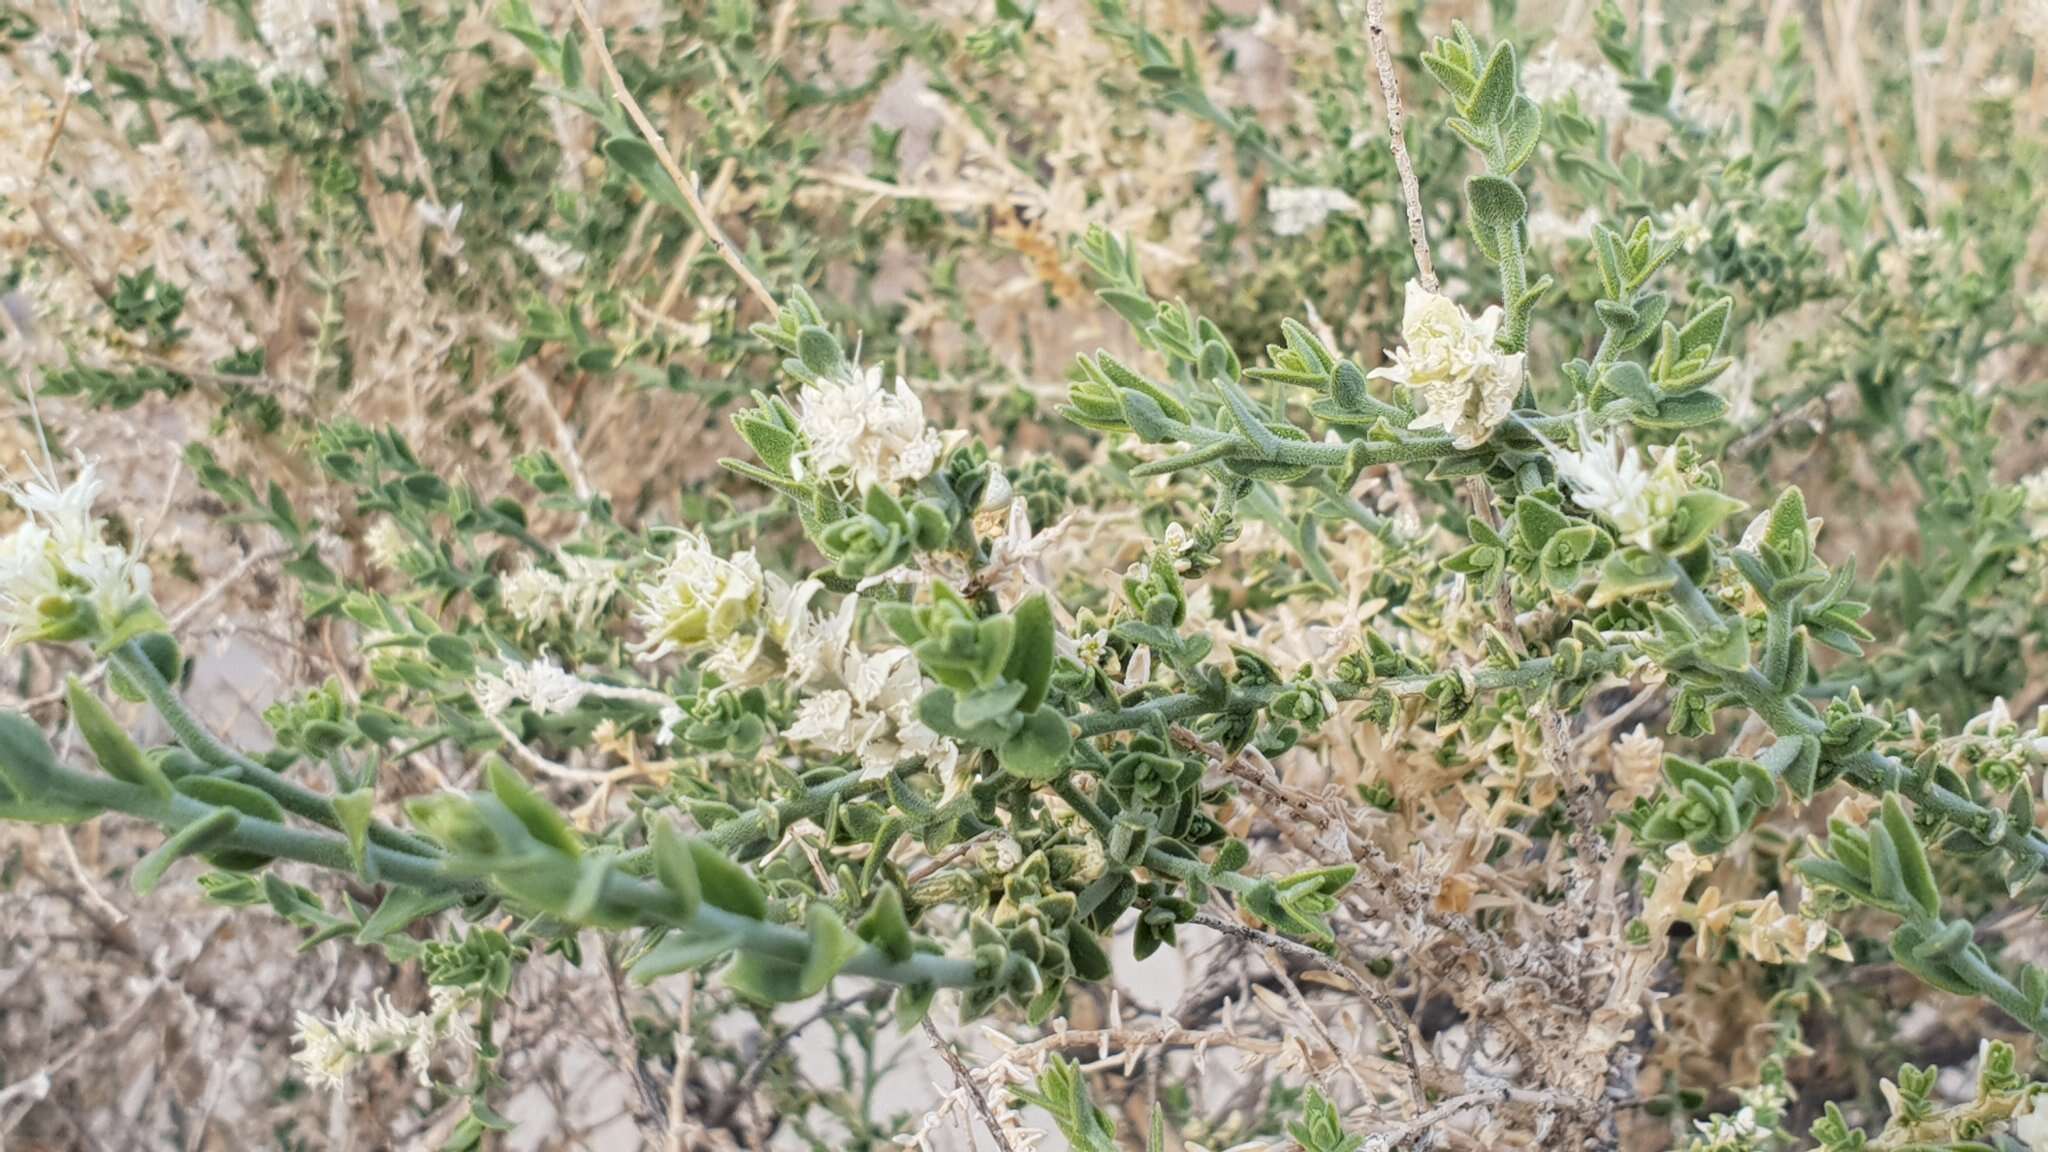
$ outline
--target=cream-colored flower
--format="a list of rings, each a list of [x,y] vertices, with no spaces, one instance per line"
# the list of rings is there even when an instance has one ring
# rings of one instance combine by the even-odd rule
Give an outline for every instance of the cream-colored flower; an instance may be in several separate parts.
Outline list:
[[[1270,226],[1275,235],[1286,236],[1301,235],[1321,228],[1329,216],[1336,214],[1355,214],[1362,208],[1354,198],[1338,189],[1330,187],[1306,187],[1272,186],[1267,189],[1266,206],[1271,217]]]
[[[2035,541],[2048,540],[2048,468],[2027,476],[2020,481],[2024,499],[2023,512],[2032,537]]]
[[[370,1056],[404,1052],[422,1087],[432,1087],[430,1067],[436,1049],[451,1042],[463,1050],[473,1050],[477,1045],[463,1010],[470,998],[467,989],[439,986],[432,989],[429,1010],[418,1014],[400,1013],[383,990],[376,991],[369,1008],[357,1004],[330,1022],[305,1012],[298,1013],[293,1062],[312,1087],[343,1091],[351,1074]]]
[[[921,401],[900,377],[892,391],[884,387],[879,364],[839,380],[822,378],[802,389],[799,398],[799,425],[808,446],[797,458],[798,469],[831,479],[849,481],[856,491],[882,484],[918,480],[930,474],[945,449],[940,433],[928,426]]]
[[[701,535],[686,531],[679,535],[668,563],[655,578],[639,586],[634,595],[640,607],[634,616],[647,635],[637,649],[643,660],[655,660],[685,648],[725,641],[759,614],[763,601],[764,574],[752,551],[743,551],[728,559],[717,555]]]
[[[1611,748],[1610,755],[1618,797],[1624,806],[1633,797],[1648,795],[1656,789],[1660,780],[1664,757],[1664,742],[1658,737],[1648,734],[1644,726],[1639,724],[1630,732],[1622,736]]]
[[[586,259],[584,254],[565,242],[542,232],[530,232],[515,237],[514,243],[535,261],[545,279],[554,282],[565,281],[575,276],[583,268]]]
[[[471,684],[472,696],[488,717],[499,717],[516,703],[524,702],[541,715],[559,715],[574,709],[588,697],[598,697],[657,707],[659,723],[655,736],[656,745],[665,746],[673,742],[676,729],[687,719],[680,706],[670,697],[650,689],[589,681],[559,666],[545,654],[534,662],[510,662],[495,673],[480,673]]]
[[[1688,910],[1685,894],[1694,879],[1713,871],[1714,858],[1700,856],[1687,845],[1679,842],[1666,850],[1666,863],[1657,873],[1645,900],[1641,918],[1647,926],[1651,941],[1661,941],[1672,923],[1683,918]]]
[[[72,484],[62,485],[38,469],[24,482],[8,481],[3,490],[28,517],[0,543],[0,626],[6,630],[0,651],[43,633],[61,618],[95,615],[99,629],[110,626],[149,601],[151,572],[124,548],[102,540],[102,522],[91,514],[101,487],[91,464],[84,464]]]
[[[39,626],[40,618],[37,606],[49,598],[63,595],[58,568],[50,559],[52,544],[49,533],[39,524],[29,520],[0,541],[0,616],[4,616],[7,633],[7,647],[13,647],[17,633]]]
[[[2048,1094],[2037,1093],[2029,1098],[2024,1108],[2013,1115],[2012,1133],[2031,1152],[2048,1152]]]
[[[1678,469],[1676,454],[1670,447],[1656,449],[1656,466],[1645,468],[1641,455],[1617,438],[1609,443],[1582,427],[1580,450],[1554,448],[1553,458],[1559,473],[1573,489],[1574,503],[1608,521],[1622,541],[1645,549],[1653,549],[1656,533],[1677,508],[1678,501],[1687,491],[1685,479]]]
[[[858,597],[848,596],[833,614],[820,616],[803,608],[815,589],[794,594],[776,643],[785,653],[785,680],[800,689],[818,689],[800,704],[796,721],[783,733],[786,739],[834,755],[857,756],[867,777],[879,778],[903,761],[917,760],[951,783],[960,760],[957,745],[921,722],[916,705],[927,689],[914,655],[907,647],[894,646],[871,652],[860,649],[853,634]]]
[[[388,516],[378,520],[365,535],[363,542],[369,561],[376,567],[389,571],[401,570],[404,558],[412,548],[412,543],[398,523]]]
[[[833,689],[811,696],[799,705],[796,720],[783,734],[792,741],[818,743],[822,746],[842,742],[853,727],[853,699],[845,690]]]
[[[1804,909],[1788,912],[1782,908],[1780,894],[1774,891],[1759,899],[1722,904],[1717,890],[1711,889],[1701,898],[1695,924],[1700,933],[1695,946],[1701,956],[1707,955],[1713,940],[1725,938],[1734,943],[1741,952],[1765,964],[1803,963],[1818,953],[1845,959],[1850,958],[1845,942],[1836,936],[1831,947],[1829,927],[1824,919],[1807,915]]]
[[[1413,429],[1440,428],[1452,434],[1457,447],[1470,448],[1482,442],[1508,417],[1524,380],[1525,357],[1523,353],[1505,354],[1498,349],[1494,339],[1503,315],[1499,306],[1490,307],[1475,320],[1448,296],[1425,290],[1413,279],[1407,283],[1403,323],[1403,346],[1392,351],[1393,364],[1373,370],[1371,377],[1391,380],[1418,393],[1426,409],[1409,425]]]
[[[472,685],[472,693],[478,704],[488,715],[499,716],[516,703],[523,701],[543,715],[561,714],[573,710],[595,687],[562,668],[548,656],[528,663],[510,663],[496,673],[480,673]]]
[[[527,628],[541,628],[560,622],[579,632],[593,627],[618,589],[617,560],[564,553],[556,558],[562,570],[559,574],[531,564],[505,578],[500,587],[500,603]]]
[[[1524,95],[1541,105],[1564,99],[1567,94],[1576,94],[1579,110],[1597,122],[1623,119],[1630,111],[1631,99],[1615,70],[1605,64],[1589,65],[1560,56],[1557,43],[1553,42],[1521,68],[1520,81]]]
[[[552,617],[560,580],[556,575],[544,569],[529,565],[503,578],[499,585],[499,601],[506,611],[527,628],[542,628]]]
[[[1732,1115],[1716,1115],[1706,1120],[1695,1121],[1695,1126],[1701,1135],[1693,1147],[1710,1149],[1735,1148],[1750,1148],[1751,1142],[1764,1133],[1753,1108],[1745,1105]]]
[[[255,6],[255,16],[269,55],[260,68],[260,74],[267,80],[288,76],[316,84],[325,80],[327,54],[322,46],[319,23],[340,18],[334,11],[311,0],[260,0]]]
[[[1672,207],[1667,213],[1666,226],[1671,238],[1679,243],[1684,252],[1688,254],[1696,253],[1712,236],[1707,222],[1705,197],[1701,197],[1690,202]]]

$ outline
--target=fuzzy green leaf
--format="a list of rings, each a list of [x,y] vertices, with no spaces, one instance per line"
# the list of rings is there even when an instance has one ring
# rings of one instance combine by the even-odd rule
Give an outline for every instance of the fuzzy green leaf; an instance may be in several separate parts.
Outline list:
[[[1515,52],[1511,43],[1503,41],[1497,45],[1488,59],[1467,112],[1468,118],[1478,125],[1497,125],[1506,120],[1516,100],[1518,78]]]
[[[541,796],[504,760],[493,758],[486,767],[486,777],[490,791],[520,822],[535,839],[571,857],[579,856],[582,851],[581,842],[555,805]]]
[[[1928,917],[1939,916],[1940,896],[1933,877],[1922,839],[1894,792],[1885,796],[1881,819],[1897,854],[1899,873],[1905,891]]]
[[[910,959],[913,953],[913,943],[900,892],[894,885],[884,885],[878,891],[872,905],[857,923],[855,929],[859,936],[891,960],[899,963]]]
[[[171,865],[184,856],[205,851],[232,833],[240,819],[240,814],[232,808],[218,808],[179,829],[140,861],[131,875],[131,885],[138,894],[147,895],[154,891]]]
[[[1053,709],[1043,707],[1026,717],[1023,726],[998,748],[998,761],[1007,773],[1033,782],[1045,782],[1057,776],[1073,743],[1071,731],[1065,718]]]
[[[675,899],[679,915],[685,918],[695,915],[702,902],[703,896],[700,880],[687,838],[666,818],[654,823],[651,841],[656,877]]]
[[[692,838],[686,841],[690,856],[695,868],[704,902],[738,915],[757,920],[764,919],[767,913],[766,891],[744,868],[726,857],[704,841]]]
[[[1475,175],[1467,179],[1466,192],[1472,219],[1482,230],[1497,231],[1517,226],[1527,216],[1528,206],[1525,194],[1510,180],[1495,175]]]
[[[119,780],[146,788],[159,798],[168,798],[172,792],[170,782],[121,726],[103,702],[75,678],[70,678],[67,691],[73,720],[104,771]]]
[[[814,901],[807,910],[805,928],[809,943],[809,950],[800,971],[799,987],[804,997],[815,995],[823,989],[845,964],[862,950],[862,941],[845,924],[836,911],[822,901]]]
[[[1025,692],[1015,705],[1017,712],[1034,713],[1044,701],[1050,682],[1054,664],[1055,626],[1048,600],[1042,592],[1025,599],[1011,614],[1016,622],[1005,677],[1024,685]]]

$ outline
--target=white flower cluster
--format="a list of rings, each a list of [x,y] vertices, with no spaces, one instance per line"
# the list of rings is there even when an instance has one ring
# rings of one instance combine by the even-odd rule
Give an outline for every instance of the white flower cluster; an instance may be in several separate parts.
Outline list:
[[[1502,353],[1494,342],[1503,314],[1498,306],[1490,307],[1476,320],[1450,297],[1424,289],[1417,281],[1407,282],[1402,330],[1403,347],[1392,350],[1393,364],[1373,370],[1371,377],[1391,380],[1418,393],[1426,408],[1409,426],[1413,429],[1440,428],[1453,434],[1457,447],[1470,448],[1484,441],[1509,415],[1523,382],[1525,355]]]
[[[383,990],[377,991],[368,1010],[358,1004],[330,1022],[304,1012],[298,1013],[293,1061],[309,1084],[315,1087],[344,1091],[350,1076],[365,1059],[375,1055],[404,1052],[423,1087],[431,1087],[430,1066],[436,1049],[452,1041],[459,1049],[472,1050],[477,1046],[463,1009],[470,998],[467,989],[439,986],[432,988],[430,1010],[416,1015],[398,1011]]]
[[[1685,253],[1689,255],[1698,252],[1711,237],[1712,233],[1707,220],[1708,206],[1704,195],[1689,202],[1673,206],[1666,213],[1665,227],[1670,237],[1678,242]]]
[[[1697,900],[1692,919],[1697,931],[1696,950],[1705,957],[1713,945],[1726,938],[1744,954],[1766,965],[1803,964],[1815,955],[1825,955],[1847,960],[1851,958],[1845,940],[1831,932],[1825,918],[1811,913],[1806,906],[1790,911],[1783,909],[1781,894],[1774,891],[1759,899],[1722,903],[1718,888],[1710,888]]]
[[[341,19],[334,4],[311,0],[261,0],[254,9],[263,41],[270,51],[270,58],[260,69],[261,74],[267,81],[288,75],[314,84],[325,80],[326,51],[322,48],[319,23]]]
[[[2048,1152],[2048,1094],[2037,1093],[2029,1098],[2025,1106],[2013,1115],[2012,1134],[2029,1152]]]
[[[1606,64],[1590,65],[1559,55],[1557,43],[1553,42],[1520,69],[1521,89],[1530,99],[1542,105],[1562,100],[1568,94],[1576,94],[1579,110],[1595,121],[1616,121],[1624,118],[1629,112],[1631,100],[1617,73]]]
[[[32,638],[52,621],[52,613],[75,613],[88,606],[102,626],[112,624],[149,599],[151,572],[122,547],[102,540],[102,523],[91,514],[101,486],[92,466],[86,463],[70,486],[60,486],[54,477],[35,470],[26,483],[7,482],[3,490],[28,517],[0,542],[0,625],[6,628],[0,651]]]
[[[500,587],[500,599],[506,610],[530,630],[561,624],[579,632],[592,629],[619,587],[617,560],[564,553],[559,555],[560,574],[531,564],[505,578]]]
[[[2032,538],[2036,541],[2048,540],[2048,468],[2024,477],[2020,482],[2023,494],[2023,513]]]
[[[591,694],[595,686],[560,667],[550,658],[545,656],[532,662],[508,664],[497,673],[480,673],[472,685],[472,692],[480,708],[491,717],[501,716],[514,705],[522,701],[543,715],[561,714],[572,710]]]
[[[1267,189],[1266,206],[1271,217],[1270,226],[1274,234],[1282,236],[1298,236],[1321,228],[1331,214],[1356,214],[1362,208],[1354,198],[1338,189],[1330,187],[1307,187],[1273,186]]]
[[[413,548],[413,543],[404,530],[395,520],[387,517],[378,520],[364,536],[363,543],[369,561],[378,568],[395,572],[403,570],[406,558]]]
[[[1781,1117],[1792,1100],[1784,1088],[1774,1083],[1762,1083],[1736,1092],[1741,1105],[1734,1115],[1717,1115],[1708,1120],[1694,1121],[1699,1134],[1688,1146],[1687,1152],[1757,1152],[1782,1146],[1782,1133],[1778,1124],[1766,1124],[1761,1116]]]
[[[806,743],[832,755],[855,755],[868,778],[880,778],[904,760],[916,759],[951,784],[960,759],[957,746],[918,720],[916,703],[926,690],[914,653],[899,645],[871,653],[861,649],[853,636],[859,598],[849,595],[829,617],[809,612],[806,602],[820,587],[809,580],[793,593],[793,627],[783,640],[790,681],[799,688],[817,690],[800,704],[797,718],[784,735],[793,742]]]
[[[637,592],[640,622],[647,631],[643,659],[653,659],[688,648],[711,647],[704,668],[736,686],[781,679],[800,693],[809,692],[785,737],[829,754],[856,756],[866,772],[878,776],[906,759],[921,759],[937,774],[950,779],[960,759],[957,747],[918,720],[915,706],[926,688],[913,653],[901,645],[869,653],[854,638],[859,600],[848,595],[829,616],[811,607],[824,585],[813,579],[792,584],[764,569],[751,551],[719,558],[700,535],[685,533],[668,567]]]
[[[1576,504],[1606,520],[1624,543],[1652,550],[1657,532],[1675,510],[1687,487],[1672,448],[1654,448],[1655,467],[1645,467],[1640,454],[1618,439],[1608,443],[1582,427],[1580,450],[1553,448],[1553,458],[1559,473],[1572,488]]]
[[[668,562],[653,580],[640,584],[636,596],[639,606],[635,618],[647,635],[637,650],[643,660],[657,660],[677,651],[707,643],[720,644],[734,637],[743,626],[757,619],[763,606],[764,574],[752,551],[742,551],[729,559],[719,556],[699,533],[684,531],[679,535]]]
[[[585,255],[566,242],[542,232],[530,232],[514,237],[514,243],[535,261],[543,276],[551,282],[567,281],[581,271],[586,261]]]
[[[538,661],[509,663],[496,673],[480,673],[471,684],[472,695],[485,714],[495,720],[520,701],[543,715],[560,715],[572,710],[589,697],[623,700],[658,707],[660,723],[655,742],[664,747],[673,741],[675,729],[685,720],[681,707],[671,698],[650,689],[617,686],[585,680],[543,655]]]
[[[808,444],[795,460],[800,479],[805,470],[823,478],[849,480],[858,492],[879,484],[919,480],[930,474],[943,453],[944,443],[938,431],[928,426],[921,401],[900,376],[892,392],[883,385],[880,365],[872,365],[864,371],[852,370],[843,381],[821,378],[803,388],[799,396],[799,426]]]
[[[1744,1105],[1733,1115],[1716,1115],[1707,1120],[1694,1121],[1701,1137],[1691,1146],[1697,1152],[1759,1148],[1758,1139],[1769,1134],[1758,1122],[1754,1108]]]

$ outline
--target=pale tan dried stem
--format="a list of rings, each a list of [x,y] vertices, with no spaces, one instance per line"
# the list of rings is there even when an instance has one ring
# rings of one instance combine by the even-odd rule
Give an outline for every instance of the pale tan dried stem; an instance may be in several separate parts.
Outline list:
[[[1831,1],[1826,8],[1835,14],[1837,74],[1849,97],[1850,103],[1861,129],[1861,142],[1876,188],[1881,209],[1895,236],[1903,236],[1907,230],[1905,214],[1889,163],[1885,156],[1869,83],[1864,73],[1858,33],[1863,23],[1862,0],[1847,0],[1846,7]]]
[[[1400,180],[1410,239],[1417,267],[1418,281],[1425,290],[1435,292],[1439,286],[1421,208],[1419,184],[1405,140],[1404,130],[1405,120],[1397,78],[1386,31],[1385,0],[1367,0],[1368,29],[1371,51],[1387,115],[1389,140]]]
[[[686,1089],[693,1047],[692,1020],[696,982],[696,972],[684,972],[681,977],[681,997],[672,1049],[674,1065],[669,1082],[667,1101],[669,1124],[665,1139],[667,1152],[685,1152],[692,1122],[687,1112]]]
[[[593,18],[583,0],[574,0],[574,9],[618,100],[647,143],[689,207],[695,223],[713,249],[759,302],[772,314],[780,308],[777,300],[723,233],[697,190],[695,179],[685,173],[675,159],[664,139],[627,87],[607,46],[604,31]]]
[[[1286,992],[1298,1016],[1306,1020],[1312,1030],[1365,1098],[1371,1099],[1373,1094],[1372,1086],[1359,1068],[1355,1065],[1346,1049],[1338,1043],[1314,1008],[1307,1001],[1283,964],[1269,954],[1263,957],[1269,969]],[[1410,1075],[1415,1075],[1411,1066]]]
[[[956,1051],[938,1032],[928,1014],[921,1022],[923,1031],[934,1050],[948,1066],[961,1090],[968,1095],[987,1130],[1003,1152],[1020,1152],[995,1113],[986,1095]]]

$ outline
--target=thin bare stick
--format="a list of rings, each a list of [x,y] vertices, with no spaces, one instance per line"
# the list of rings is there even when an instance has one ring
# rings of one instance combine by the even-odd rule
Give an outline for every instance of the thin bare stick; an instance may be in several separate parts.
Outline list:
[[[625,1001],[622,977],[608,947],[599,949],[601,972],[612,1011],[612,1018],[623,1059],[628,1062],[638,1094],[640,1106],[633,1115],[647,1134],[666,1134],[669,1128],[668,1099],[665,1088],[640,1054],[631,1014]]]
[[[664,317],[671,317],[676,302],[689,282],[689,272],[705,241],[705,233],[700,230],[687,241],[675,264],[670,277],[653,311]],[[715,210],[729,190],[737,169],[737,158],[727,157],[721,164],[705,197],[707,210]]]
[[[86,898],[101,909],[113,923],[118,924],[128,920],[127,914],[109,900],[95,884],[79,856],[69,828],[59,827],[55,829],[58,842],[67,865]]]
[[[1003,1152],[1019,1152],[1000,1122],[981,1087],[975,1082],[968,1068],[951,1046],[939,1033],[928,1015],[921,1022],[923,1030],[934,1049],[951,1069],[960,1087],[971,1099],[983,1123]]]
[[[1904,9],[1904,24],[1914,116],[1914,132],[1919,153],[1923,193],[1931,203],[1939,203],[1939,141],[1936,114],[1938,95],[1932,84],[1932,67],[1944,57],[1948,46],[1945,42],[1940,52],[1929,54],[1924,45],[1922,0],[1907,0]]]
[[[1427,1097],[1420,1062],[1412,1033],[1412,1020],[1386,992],[1345,961],[1276,934],[1201,912],[1191,922],[1233,938],[1311,963],[1350,984],[1365,1000],[1389,1038],[1401,1049],[1411,1102],[1417,1112],[1423,1108]]]
[[[575,10],[617,98],[658,159],[689,207],[696,224],[714,250],[756,298],[772,313],[780,309],[776,299],[719,229],[714,218],[697,191],[695,179],[684,173],[661,136],[626,86],[608,49],[603,31],[590,14],[584,0],[574,0]]]
[[[50,131],[39,154],[30,186],[31,196],[39,191],[51,168],[57,146],[77,97],[91,89],[85,74],[96,44],[84,31],[81,6],[75,0],[68,8],[75,45],[70,68]]]
[[[1532,1108],[1562,1113],[1581,1113],[1590,1109],[1589,1103],[1561,1093],[1524,1090],[1503,1086],[1484,1089],[1459,1095],[1404,1123],[1377,1136],[1383,1143],[1379,1146],[1392,1150],[1410,1146],[1457,1114],[1474,1108],[1516,1104]]]
[[[667,1102],[669,1118],[666,1152],[685,1152],[692,1121],[688,1114],[686,1089],[693,1047],[692,1022],[695,988],[695,972],[684,972],[682,976],[682,990],[673,1045],[674,1068],[669,1081]]]
[[[586,475],[583,459],[578,448],[575,435],[556,406],[547,383],[529,364],[522,363],[518,370],[521,381],[526,387],[529,400],[546,418],[553,432],[557,450],[560,454],[578,500],[588,503],[594,490]]]
[[[1300,1018],[1304,1018],[1316,1035],[1329,1050],[1333,1058],[1354,1083],[1365,1098],[1373,1098],[1373,1086],[1352,1060],[1350,1055],[1337,1041],[1315,1010],[1308,1002],[1287,970],[1273,953],[1261,957],[1286,992]]]
[[[1864,73],[1858,31],[1862,24],[1862,0],[1848,0],[1844,7],[1829,3],[1827,10],[1836,14],[1837,41],[1835,48],[1838,54],[1837,75],[1849,95],[1851,107],[1861,127],[1861,140],[1877,191],[1880,206],[1896,237],[1903,237],[1907,229],[1905,214],[1890,166],[1884,154],[1869,84]]]
[[[1426,232],[1420,201],[1419,183],[1405,142],[1404,129],[1405,119],[1396,75],[1386,32],[1385,0],[1367,0],[1368,30],[1372,54],[1387,114],[1389,140],[1400,179],[1410,238],[1418,273],[1418,281],[1426,291],[1435,292],[1439,285]]]

